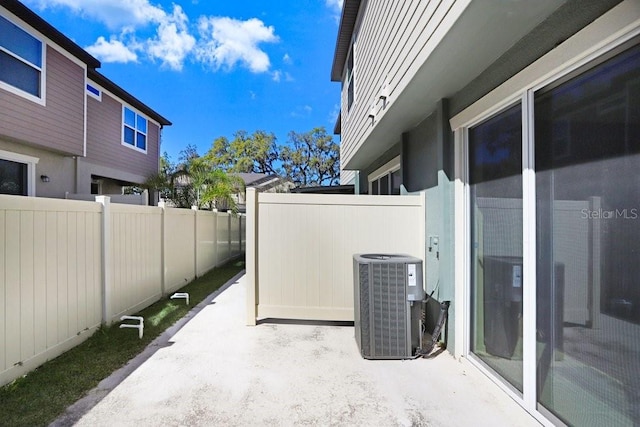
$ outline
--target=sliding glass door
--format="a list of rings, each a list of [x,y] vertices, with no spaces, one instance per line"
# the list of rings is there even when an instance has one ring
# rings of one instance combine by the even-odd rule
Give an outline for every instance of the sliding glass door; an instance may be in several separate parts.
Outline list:
[[[535,407],[547,416],[570,425],[587,426],[640,425],[640,46],[636,38],[541,88],[525,88],[521,101],[466,128],[469,197],[469,292],[470,313],[469,345],[472,358],[503,380],[531,411]]]
[[[640,425],[640,46],[622,52],[579,74],[565,79],[535,94],[535,143],[537,228],[537,333],[538,359],[537,368],[538,402],[564,421],[573,425]]]
[[[520,105],[516,105],[469,129],[469,173],[471,208],[471,317],[471,351],[522,393],[523,380],[522,347],[522,177],[522,125]]]

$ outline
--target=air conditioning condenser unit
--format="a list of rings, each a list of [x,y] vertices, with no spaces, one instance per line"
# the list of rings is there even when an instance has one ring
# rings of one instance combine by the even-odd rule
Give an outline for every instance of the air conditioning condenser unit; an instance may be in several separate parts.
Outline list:
[[[416,351],[420,346],[420,321],[423,301],[425,297],[422,273],[422,261],[414,257],[397,254],[355,254],[354,259],[354,318],[356,341],[362,356],[367,359],[406,359],[414,357]]]

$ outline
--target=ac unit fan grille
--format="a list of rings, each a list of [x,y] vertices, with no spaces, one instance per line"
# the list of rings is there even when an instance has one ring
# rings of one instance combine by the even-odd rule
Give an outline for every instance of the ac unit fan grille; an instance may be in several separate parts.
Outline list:
[[[419,328],[417,327],[420,305],[413,303],[413,288],[422,288],[421,261],[413,257],[402,255],[363,254],[365,255],[354,255],[354,306],[354,320],[356,341],[363,357],[370,359],[404,359],[413,357],[413,351],[419,344]],[[417,270],[418,278],[414,277]]]
[[[374,332],[373,350],[374,356],[401,357],[406,356],[407,348],[407,321],[405,283],[406,278],[403,264],[385,264],[371,263],[372,278],[371,282],[373,297],[373,307],[371,319],[371,326]]]

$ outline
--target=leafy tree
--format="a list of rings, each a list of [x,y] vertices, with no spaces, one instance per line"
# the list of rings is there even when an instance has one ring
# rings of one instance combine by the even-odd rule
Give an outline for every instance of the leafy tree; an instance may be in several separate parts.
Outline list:
[[[208,204],[220,210],[230,210],[235,213],[237,212],[237,205],[236,201],[233,197],[233,195],[241,193],[245,191],[245,185],[243,180],[238,176],[226,173],[220,170],[211,170],[201,196],[201,203]]]
[[[187,208],[194,206],[201,208],[208,208],[229,209],[233,211],[238,211],[233,195],[244,191],[244,182],[239,177],[229,175],[211,165],[207,158],[198,156],[196,146],[188,145],[180,154],[181,163],[173,164],[165,152],[161,158],[160,165],[160,172],[148,178],[145,187],[159,192],[161,197],[172,202],[176,207]]]
[[[220,137],[214,140],[210,149],[205,156],[211,165],[224,171],[236,173],[247,172],[273,174],[279,174],[276,165],[279,157],[275,134],[260,130],[256,130],[252,135],[243,130],[239,130],[234,134],[234,138],[230,141],[224,137]]]
[[[172,177],[176,171],[176,165],[173,164],[167,152],[164,152],[160,159],[160,172],[147,178],[146,182],[145,182],[142,187],[152,190],[158,191],[160,199],[172,199],[173,195],[173,188]]]
[[[199,157],[197,150],[197,146],[192,144],[188,144],[184,149],[180,151],[179,158],[179,165],[187,165],[192,160]]]
[[[280,158],[285,175],[293,181],[296,185],[301,187],[327,185],[334,185],[339,183],[339,147],[327,133],[323,126],[304,133],[289,132],[288,144],[280,148]]]
[[[205,157],[211,166],[230,173],[252,172],[279,175],[286,177],[299,186],[331,185],[339,183],[339,147],[327,133],[323,126],[304,133],[290,132],[287,143],[281,146],[277,145],[275,135],[259,129],[251,134],[243,130],[236,131],[232,140],[222,137],[215,139]]]

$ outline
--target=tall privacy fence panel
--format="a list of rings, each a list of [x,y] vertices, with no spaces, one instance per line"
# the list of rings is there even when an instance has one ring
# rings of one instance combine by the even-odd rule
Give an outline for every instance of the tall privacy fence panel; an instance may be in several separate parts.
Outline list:
[[[148,207],[109,203],[111,225],[109,243],[109,254],[108,261],[110,276],[108,280],[110,287],[108,312],[110,316],[105,320],[110,322],[119,320],[120,316],[137,311],[149,305],[159,299],[162,294],[162,227],[163,209],[156,207]],[[171,216],[171,210],[166,210],[164,214],[165,218]]]
[[[165,255],[165,286],[168,293],[180,288],[192,280],[196,276],[195,265],[195,252],[196,246],[195,225],[196,211],[184,209],[167,209],[164,219],[165,223],[164,245]]]
[[[425,225],[426,203],[424,194],[407,196],[324,195],[259,193],[247,188],[247,324],[254,325],[257,318],[266,318],[350,321],[354,319],[353,255],[357,253],[402,253],[425,259]]]
[[[101,324],[118,321],[121,315],[134,313],[181,287],[194,278],[242,254],[245,240],[245,218],[224,213],[157,207],[138,206],[110,203],[109,197],[97,197],[95,202],[0,195],[0,385],[5,384],[87,339]]]

